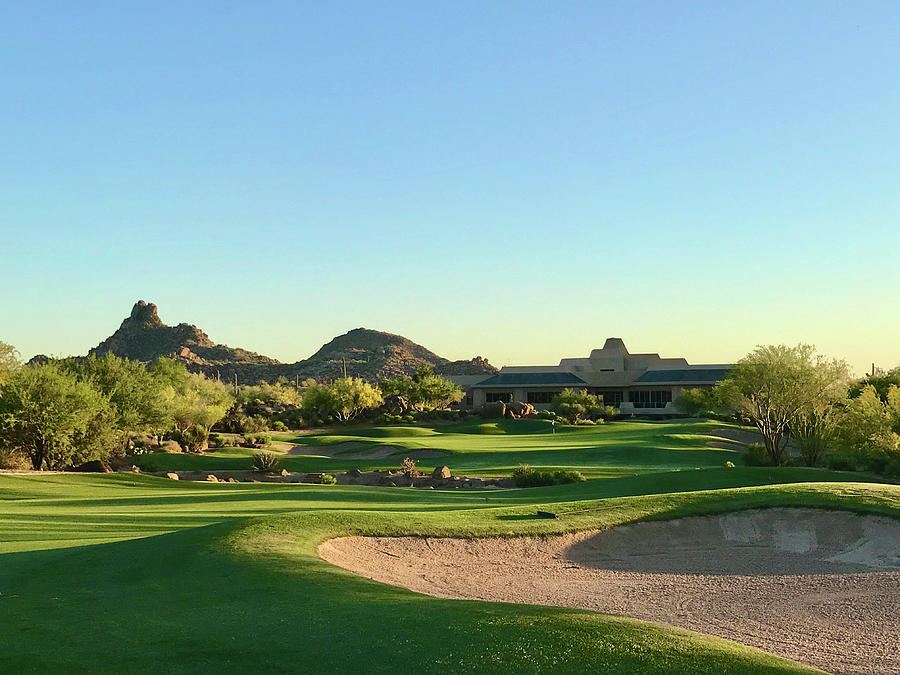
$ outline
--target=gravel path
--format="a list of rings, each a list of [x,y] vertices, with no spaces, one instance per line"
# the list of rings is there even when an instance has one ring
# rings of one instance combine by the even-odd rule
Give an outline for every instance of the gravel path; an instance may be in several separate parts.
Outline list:
[[[767,509],[718,516],[633,524],[604,531],[551,537],[466,540],[433,538],[338,538],[322,544],[318,551],[325,560],[370,578],[434,596],[574,607],[622,615],[668,624],[730,639],[837,673],[900,673],[900,521],[846,513],[796,509]]]

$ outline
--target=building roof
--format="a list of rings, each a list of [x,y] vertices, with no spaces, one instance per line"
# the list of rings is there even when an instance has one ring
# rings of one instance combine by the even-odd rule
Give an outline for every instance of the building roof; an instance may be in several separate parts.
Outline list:
[[[481,387],[490,387],[524,385],[536,386],[547,385],[586,385],[585,381],[570,372],[558,371],[556,372],[529,372],[501,373],[492,376],[474,386]]]
[[[644,373],[634,380],[632,384],[662,384],[685,383],[713,383],[724,380],[730,368],[724,367],[717,368],[695,368],[685,369],[651,370]]]

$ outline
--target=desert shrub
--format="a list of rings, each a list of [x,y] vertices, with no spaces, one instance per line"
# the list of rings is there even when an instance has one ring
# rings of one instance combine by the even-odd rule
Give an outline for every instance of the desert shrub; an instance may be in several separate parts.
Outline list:
[[[735,464],[731,461],[726,461],[725,463],[725,467],[728,468],[735,468]]]
[[[334,485],[338,483],[336,477],[330,474],[322,474],[319,479],[319,483],[325,485]]]
[[[277,420],[271,424],[271,430],[276,431],[286,431],[289,429],[282,420]]]
[[[212,433],[209,435],[208,442],[210,447],[215,447],[219,448],[227,446],[227,441],[225,437],[221,434],[217,433]]]
[[[854,460],[847,452],[836,451],[826,455],[824,462],[826,468],[836,471],[853,471],[858,469]]]
[[[201,452],[207,447],[209,438],[209,431],[205,428],[201,426],[193,426],[186,430],[173,432],[172,439],[180,445],[184,452],[195,453]]]
[[[268,422],[266,418],[260,415],[254,415],[245,419],[243,431],[245,433],[257,433],[264,432],[269,430]]]
[[[271,473],[276,471],[280,464],[280,457],[274,453],[268,452],[261,452],[256,454],[252,457],[251,466],[254,471]]]
[[[593,420],[589,419],[580,419],[576,421],[577,426],[578,425],[594,425],[598,423]],[[602,419],[601,419],[597,421],[600,423],[604,423]]]
[[[764,445],[759,443],[749,445],[746,450],[744,456],[745,464],[749,466],[772,466],[773,464],[771,458]]]
[[[522,463],[514,469],[513,473],[513,477],[516,479],[522,478],[530,475],[535,471],[527,464]]]
[[[403,416],[402,417],[402,421],[406,423],[414,423],[415,421],[415,417],[411,414],[407,414]]]
[[[416,468],[415,461],[407,457],[402,460],[401,465],[401,470],[405,476],[409,478],[414,478],[419,477],[423,474],[418,470]]]
[[[555,471],[552,475],[554,480],[554,484],[565,484],[570,483],[583,482],[586,480],[584,476],[581,472],[574,470],[565,471],[561,470],[559,471]]]
[[[552,472],[548,471],[538,471],[525,464],[521,464],[514,470],[513,475],[515,482],[518,487],[536,487],[581,482],[585,481],[585,477],[578,471],[570,471],[560,470]]]
[[[22,452],[12,449],[0,449],[0,469],[22,471],[32,469],[32,464],[28,457]]]
[[[254,435],[252,440],[254,444],[258,447],[265,447],[271,445],[272,437],[268,435],[262,434]]]

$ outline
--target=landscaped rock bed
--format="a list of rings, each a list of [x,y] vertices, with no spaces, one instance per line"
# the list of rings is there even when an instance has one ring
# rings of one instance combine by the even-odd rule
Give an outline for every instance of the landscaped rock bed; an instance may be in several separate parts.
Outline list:
[[[450,470],[440,472],[447,467],[440,467],[433,475],[411,478],[405,476],[399,471],[373,471],[363,472],[355,470],[349,472],[284,472],[272,474],[250,471],[194,471],[160,472],[150,475],[172,478],[177,475],[177,480],[208,482],[233,482],[306,483],[319,484],[323,473],[327,473],[335,477],[339,485],[361,485],[391,487],[409,487],[443,489],[490,489],[513,488],[515,484],[513,478],[491,478],[459,476],[446,476]]]

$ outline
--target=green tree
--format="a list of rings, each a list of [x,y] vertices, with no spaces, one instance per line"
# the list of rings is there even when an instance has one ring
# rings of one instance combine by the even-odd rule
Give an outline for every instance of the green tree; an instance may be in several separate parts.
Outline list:
[[[583,389],[567,388],[552,398],[551,409],[565,419],[569,424],[575,424],[584,416],[605,412],[601,399]]]
[[[330,416],[336,420],[342,422],[350,421],[365,411],[376,407],[383,402],[382,394],[379,389],[359,378],[341,378],[330,384],[317,384],[309,387],[304,394],[303,407],[324,419]]]
[[[800,344],[794,347],[783,346],[759,346],[731,369],[725,380],[716,387],[716,394],[725,405],[738,414],[749,419],[760,432],[768,455],[773,465],[781,465],[784,460],[784,450],[792,427],[799,427],[802,423],[827,409],[846,392],[849,379],[849,368],[846,362],[828,359],[817,354],[812,346]]]
[[[847,401],[841,410],[838,433],[842,442],[853,450],[864,450],[869,447],[883,445],[894,445],[893,436],[900,436],[900,388],[893,384],[885,394],[886,401],[882,399],[874,385],[865,385],[858,396]]]
[[[460,387],[446,379],[433,373],[430,368],[423,367],[417,370],[412,378],[403,377],[386,380],[379,385],[383,396],[399,395],[406,399],[412,408],[421,412],[442,409],[462,399],[464,393]]]
[[[692,388],[683,390],[679,396],[674,400],[673,404],[678,411],[691,417],[697,417],[706,415],[718,409],[719,405],[716,395],[713,389],[709,388]]]
[[[198,425],[207,431],[217,422],[223,418],[234,401],[226,385],[217,380],[208,379],[203,374],[189,373],[184,365],[171,359],[161,358],[151,368],[152,375],[165,387],[164,391],[175,432],[183,433]]]
[[[160,433],[172,425],[172,412],[166,392],[166,385],[151,374],[143,363],[121,358],[110,352],[99,358],[93,357],[68,363],[68,367],[80,379],[88,382],[107,397],[115,415],[114,424],[117,429],[120,443],[124,443],[131,433]]]
[[[850,396],[854,398],[858,397],[866,386],[872,386],[883,401],[887,401],[888,392],[891,387],[900,387],[900,365],[886,372],[877,370],[873,374],[853,383],[850,388]]]
[[[0,341],[0,386],[2,386],[15,370],[20,367],[19,355],[16,349],[12,346]]]
[[[109,435],[113,416],[106,397],[87,383],[64,371],[58,363],[50,363],[20,368],[12,374],[0,393],[0,445],[23,452],[28,456],[34,469],[59,469],[69,464],[95,459],[106,459],[109,455],[109,446],[104,447],[104,441]]]

